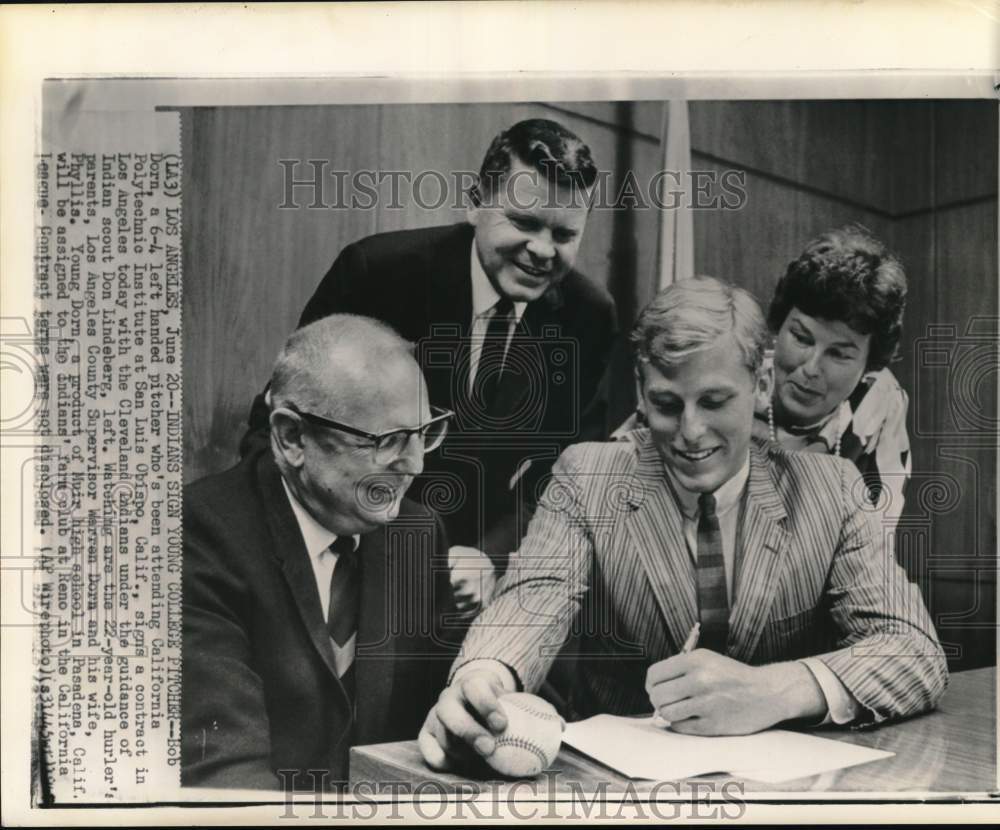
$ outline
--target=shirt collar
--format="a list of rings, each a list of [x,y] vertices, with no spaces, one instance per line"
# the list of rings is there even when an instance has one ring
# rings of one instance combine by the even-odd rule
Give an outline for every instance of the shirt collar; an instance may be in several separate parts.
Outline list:
[[[716,500],[716,514],[721,515],[726,513],[738,504],[743,492],[749,476],[750,464],[749,452],[746,459],[738,472],[717,489],[713,494]],[[679,483],[668,465],[664,465],[666,469],[668,478],[679,507],[686,518],[693,520],[697,517],[699,493],[694,493],[683,488]]]
[[[849,401],[845,399],[835,411],[819,422],[808,427],[799,428],[793,431],[784,429],[780,425],[776,425],[775,431],[780,443],[781,436],[788,435],[806,439],[806,444],[821,440],[826,446],[828,452],[832,452],[837,443],[837,439],[844,433],[851,422],[853,415]]]
[[[330,531],[318,522],[303,506],[294,495],[282,477],[282,483],[291,506],[304,541],[310,559],[318,559],[339,536]],[[359,535],[353,535],[355,551],[359,543]]]
[[[471,248],[470,259],[473,317],[478,317],[489,311],[501,299],[483,269],[474,239]],[[516,300],[513,304],[516,321],[520,321],[528,303]]]

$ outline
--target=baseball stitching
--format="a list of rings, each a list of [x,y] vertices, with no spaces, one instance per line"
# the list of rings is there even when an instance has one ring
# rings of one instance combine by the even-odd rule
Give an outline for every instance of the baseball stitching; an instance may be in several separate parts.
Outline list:
[[[558,714],[548,712],[535,708],[521,699],[512,700],[504,699],[504,704],[512,706],[544,720],[554,721],[559,719]]]
[[[527,750],[535,755],[540,762],[543,769],[548,765],[548,761],[544,752],[539,745],[529,740],[514,736],[502,736],[496,739],[496,749],[505,746],[512,746],[516,748]]]

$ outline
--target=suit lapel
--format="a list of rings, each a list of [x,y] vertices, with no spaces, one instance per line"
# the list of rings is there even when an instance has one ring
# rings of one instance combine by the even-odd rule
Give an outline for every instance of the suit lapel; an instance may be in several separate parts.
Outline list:
[[[456,383],[460,384],[463,393],[467,390],[469,357],[468,333],[472,315],[472,294],[470,268],[470,259],[472,252],[473,227],[459,224],[431,254],[431,259],[427,262],[428,278],[424,310],[426,322],[425,335],[434,346],[425,354],[421,353],[421,362],[426,375],[431,402],[454,409],[461,409],[460,401],[456,400]],[[453,350],[451,355],[442,354],[442,347]],[[429,344],[420,344],[426,349]]]
[[[378,734],[383,727],[393,687],[396,652],[392,624],[399,625],[400,621],[390,617],[398,615],[401,607],[398,601],[388,602],[390,592],[398,591],[405,582],[406,574],[396,573],[388,566],[386,535],[393,532],[391,526],[363,535],[359,549],[362,579],[359,626],[354,666],[355,670],[357,694],[355,743],[374,742],[369,736]]]
[[[640,446],[640,456],[636,474],[643,501],[629,517],[627,526],[631,541],[641,563],[661,617],[670,635],[675,653],[679,650],[697,619],[696,575],[683,535],[682,515],[668,486],[662,459],[648,437]]]
[[[505,361],[505,368],[491,413],[499,417],[508,416],[521,410],[524,403],[533,391],[538,392],[537,382],[532,382],[532,372],[542,371],[545,376],[543,382],[546,395],[552,395],[557,389],[549,385],[558,373],[558,367],[546,364],[551,357],[541,345],[548,333],[547,329],[556,328],[557,336],[549,338],[555,346],[563,335],[556,312],[564,302],[560,286],[555,286],[542,297],[528,304],[514,331]],[[567,354],[565,366],[567,372],[572,369],[573,356]],[[572,388],[567,376],[565,388]]]
[[[470,268],[473,237],[473,228],[468,225],[457,225],[454,233],[449,235],[438,250],[432,252],[433,260],[427,264],[430,269],[429,289],[425,299],[425,309],[429,324],[428,335],[435,325],[457,326],[459,335],[467,335],[472,313],[472,294]]]
[[[508,417],[522,409],[522,404],[532,391],[533,385],[531,376],[533,371],[542,366],[543,357],[537,343],[532,342],[530,335],[531,328],[528,319],[531,306],[529,304],[514,330],[504,361],[504,369],[494,402],[490,408],[491,417],[499,418]]]
[[[786,512],[771,475],[771,468],[765,451],[752,445],[750,471],[741,525],[738,531],[737,571],[735,581],[735,602],[730,614],[729,656],[747,663],[753,655],[770,613],[782,571],[787,563],[788,532],[785,527]]]
[[[268,451],[261,456],[258,468],[262,491],[267,504],[271,504],[276,509],[268,511],[267,519],[274,541],[273,551],[280,564],[282,573],[290,590],[301,619],[312,643],[341,690],[338,701],[344,708],[349,708],[349,700],[339,683],[333,652],[323,614],[315,577],[301,533],[281,481],[281,476]]]

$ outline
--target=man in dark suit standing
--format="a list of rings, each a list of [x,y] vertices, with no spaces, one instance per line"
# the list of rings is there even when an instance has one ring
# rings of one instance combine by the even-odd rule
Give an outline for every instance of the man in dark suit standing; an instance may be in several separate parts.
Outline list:
[[[349,746],[415,737],[428,703],[442,684],[449,653],[445,615],[451,607],[445,532],[437,515],[403,497],[423,466],[424,453],[440,445],[451,413],[429,410],[425,383],[409,344],[381,322],[336,314],[293,333],[276,362],[270,385],[269,447],[259,447],[230,470],[186,487],[184,503],[182,781],[184,785],[278,789],[322,789],[346,779]]]
[[[490,584],[490,560],[502,571],[509,552],[515,549],[552,463],[567,444],[604,435],[603,410],[594,403],[616,329],[615,307],[609,294],[572,269],[585,228],[597,171],[586,143],[556,122],[536,118],[515,124],[494,139],[484,158],[464,224],[374,235],[344,248],[304,309],[300,326],[341,311],[383,319],[418,346],[417,357],[427,377],[431,401],[456,412],[447,448],[432,459],[414,491],[441,510],[452,545],[452,580],[460,606],[473,610]],[[259,397],[250,424],[261,426],[266,409]]]

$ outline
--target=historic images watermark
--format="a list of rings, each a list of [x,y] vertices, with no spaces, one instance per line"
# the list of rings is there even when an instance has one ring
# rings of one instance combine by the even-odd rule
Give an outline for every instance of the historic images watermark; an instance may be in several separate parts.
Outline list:
[[[520,170],[477,190],[480,207],[497,206],[502,195],[505,202],[518,209],[583,206],[598,210],[740,210],[747,206],[746,171],[737,169],[717,170],[662,170],[643,178],[630,169],[615,180],[609,171],[600,171],[593,185],[585,190],[572,185],[551,189],[545,201],[526,199],[517,184],[524,177],[532,184],[543,174],[535,170]],[[282,172],[282,190],[278,209],[346,210],[403,209],[410,204],[424,210],[450,209],[461,210],[469,203],[470,194],[480,181],[479,173],[467,170],[344,170],[331,168],[329,159],[289,159],[278,159]]]
[[[478,781],[467,780],[450,787],[432,779],[416,783],[400,780],[357,780],[337,795],[317,791],[313,800],[297,800],[291,782],[303,779],[301,770],[278,770],[285,785],[284,809],[277,818],[284,820],[405,820],[413,813],[421,820],[483,821],[516,820],[522,821],[567,819],[588,820],[741,820],[747,808],[743,783],[732,779],[688,782],[662,781],[645,786],[629,780],[624,786],[605,781],[586,786],[575,780],[564,780],[559,771],[546,770],[535,779]],[[319,789],[329,772],[325,770],[305,770],[306,774]]]

